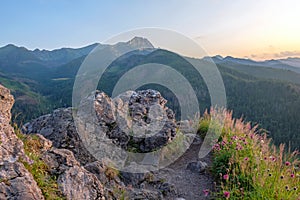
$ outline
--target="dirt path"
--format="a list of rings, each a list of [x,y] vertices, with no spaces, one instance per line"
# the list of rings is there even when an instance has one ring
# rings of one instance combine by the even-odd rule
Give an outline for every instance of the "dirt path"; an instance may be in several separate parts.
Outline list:
[[[165,169],[159,170],[156,174],[160,177],[164,178],[167,182],[174,185],[177,190],[177,195],[169,196],[165,199],[170,199],[182,198],[186,200],[194,200],[209,199],[203,195],[203,190],[206,189],[212,190],[213,186],[213,179],[207,170],[203,173],[199,173],[193,172],[187,169],[186,168],[189,163],[195,161],[199,161],[198,155],[198,153],[202,143],[200,140],[195,139],[193,143],[187,151],[177,160]],[[209,167],[211,164],[211,156],[209,155],[204,158],[200,160],[200,161],[207,163]]]

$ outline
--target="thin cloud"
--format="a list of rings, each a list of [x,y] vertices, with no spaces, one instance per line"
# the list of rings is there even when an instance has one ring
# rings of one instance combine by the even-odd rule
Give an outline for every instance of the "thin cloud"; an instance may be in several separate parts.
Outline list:
[[[278,59],[278,58],[295,57],[300,57],[300,51],[281,51],[283,52],[273,53],[267,53],[255,54],[251,54],[250,57],[254,59],[268,59],[273,58]]]
[[[282,51],[284,52],[280,52],[278,56],[283,57],[296,57],[300,56],[300,51]]]

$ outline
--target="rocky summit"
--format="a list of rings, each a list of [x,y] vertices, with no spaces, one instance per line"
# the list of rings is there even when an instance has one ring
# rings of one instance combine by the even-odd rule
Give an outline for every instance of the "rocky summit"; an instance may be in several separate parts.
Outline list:
[[[95,104],[95,109],[99,122],[103,126],[108,127],[106,134],[109,138],[114,140],[118,144],[126,149],[131,149],[135,148],[136,151],[143,153],[152,151],[161,147],[166,144],[174,138],[176,134],[176,126],[175,117],[173,111],[166,106],[167,101],[163,98],[159,92],[152,90],[137,91],[139,92],[129,91],[122,94],[111,100],[104,92],[96,92],[94,106]]]
[[[58,109],[47,115],[42,116],[24,125],[21,132],[15,133],[14,129],[10,124],[10,110],[13,105],[14,100],[8,89],[0,86],[0,134],[1,138],[0,149],[0,199],[53,199],[51,195],[53,191],[47,191],[52,187],[57,189],[55,199],[143,199],[202,199],[201,188],[212,188],[211,179],[206,172],[207,164],[203,161],[198,161],[196,148],[200,145],[199,138],[194,139],[197,143],[193,143],[193,151],[189,151],[169,167],[162,170],[143,173],[134,173],[118,170],[93,156],[83,143],[77,131],[73,116],[76,110],[72,108],[64,108]],[[91,99],[99,129],[111,143],[125,150],[139,152],[149,152],[166,145],[176,139],[177,125],[173,111],[166,107],[166,101],[159,92],[152,90],[136,91],[129,91],[112,99],[102,92],[96,91]],[[48,176],[48,181],[41,182],[40,174]],[[47,186],[49,180],[54,180],[53,185]],[[36,174],[35,168],[43,169]],[[31,155],[37,155],[37,159]],[[28,143],[30,137],[32,141]]]

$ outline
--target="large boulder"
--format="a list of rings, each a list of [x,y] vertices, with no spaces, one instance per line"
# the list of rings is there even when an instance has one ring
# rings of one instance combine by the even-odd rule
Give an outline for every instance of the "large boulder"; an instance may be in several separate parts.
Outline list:
[[[88,171],[83,167],[80,164],[75,158],[73,153],[66,149],[59,149],[53,148],[43,154],[42,159],[47,165],[51,172],[51,174],[56,176],[58,181],[59,188],[64,196],[68,199],[105,199],[104,190],[102,183],[98,179],[95,174]]]
[[[9,124],[11,119],[11,109],[13,105],[14,101],[13,97],[10,93],[9,90],[0,85],[0,148],[0,199],[36,199],[44,199],[44,198],[40,189],[30,173],[29,173],[20,160],[22,160],[26,162],[30,162],[29,158],[25,155],[22,141],[18,139],[14,131],[13,127]]]
[[[98,135],[104,134],[114,144],[126,150],[137,152],[149,152],[158,149],[172,140],[176,134],[176,125],[174,112],[165,105],[167,101],[163,98],[159,92],[152,90],[145,90],[136,92],[130,91],[116,97],[112,99],[102,92],[96,91],[92,98],[88,98],[83,100],[82,106],[93,104],[93,110],[91,111],[83,107],[80,114],[86,122],[84,130],[91,126],[87,123],[95,124],[89,118],[94,110],[96,115],[97,131],[102,133],[92,133]],[[72,115],[72,108],[56,109],[52,114],[42,116],[24,125],[22,130],[26,134],[33,134],[38,133],[42,135],[53,142],[54,147],[59,148],[63,148],[71,150],[74,154],[77,160],[84,165],[96,161],[96,160],[85,147],[77,131]],[[89,143],[93,145],[93,141],[97,145],[98,141],[90,139]]]
[[[160,93],[154,90],[144,90],[136,92],[129,91],[120,95],[113,99],[110,99],[104,92],[96,92],[95,99],[95,109],[99,122],[102,126],[107,127],[106,135],[111,139],[113,139],[116,144],[128,150],[132,150],[143,153],[152,151],[160,148],[172,140],[176,134],[176,129],[175,116],[172,110],[167,107],[166,106],[167,101],[162,97]]]
[[[50,114],[42,116],[30,122],[25,124],[22,129],[23,133],[28,134],[35,134],[37,133],[42,135],[46,138],[52,141],[54,147],[59,148],[67,149],[73,152],[77,160],[82,164],[86,164],[90,162],[97,161],[86,149],[82,143],[80,138],[76,130],[72,115],[72,108],[61,108],[56,110],[55,110]]]

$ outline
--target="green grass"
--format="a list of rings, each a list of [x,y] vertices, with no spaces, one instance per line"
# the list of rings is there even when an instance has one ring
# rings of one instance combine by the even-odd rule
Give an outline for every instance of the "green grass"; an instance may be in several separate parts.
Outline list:
[[[4,85],[6,87],[11,90],[12,93],[18,92],[22,92],[23,94],[28,96],[32,98],[40,98],[40,95],[32,91],[31,90],[29,86],[19,81],[7,78],[5,76],[1,76],[0,74],[0,84]]]
[[[284,144],[277,147],[271,144],[271,140],[265,135],[257,134],[257,127],[251,127],[250,123],[244,123],[241,119],[237,120],[232,119],[232,113],[227,112],[221,137],[214,146],[213,151],[213,160],[212,173],[214,174],[217,184],[216,192],[211,194],[214,199],[254,199],[258,200],[263,199],[273,200],[281,199],[296,200],[300,198],[300,175],[299,166],[300,162],[297,157],[300,153],[296,152],[288,152],[284,150]],[[200,120],[200,129],[203,130],[207,129],[207,117]]]
[[[113,191],[114,197],[118,199],[119,200],[128,200],[130,199],[128,195],[126,190],[125,189],[125,188],[119,186],[118,188],[118,186],[114,186],[113,189]]]
[[[23,141],[25,154],[29,157],[30,161],[21,160],[27,170],[32,174],[34,179],[37,183],[38,187],[41,189],[42,193],[46,200],[61,200],[65,199],[61,193],[58,188],[57,179],[56,177],[51,175],[49,171],[49,169],[45,162],[41,160],[41,154],[40,149],[42,148],[42,144],[41,144],[38,136],[34,135],[25,135],[20,132],[16,125],[14,125],[17,136]]]

